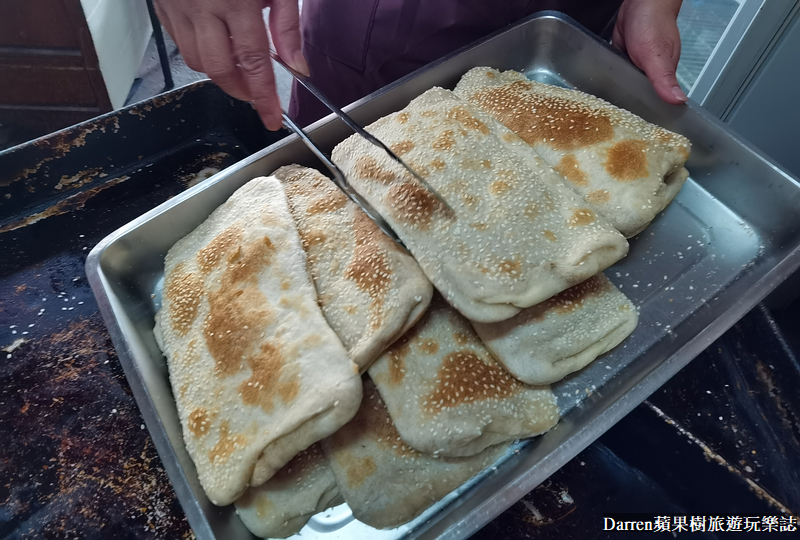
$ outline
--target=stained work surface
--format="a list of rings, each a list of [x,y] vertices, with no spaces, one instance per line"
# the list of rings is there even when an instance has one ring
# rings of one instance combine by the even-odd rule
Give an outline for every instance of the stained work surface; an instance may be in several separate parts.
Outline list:
[[[202,83],[116,114],[0,154],[0,379],[0,538],[193,538],[192,533],[140,415],[85,277],[84,262],[90,249],[112,231],[202,179],[256,151],[282,136],[267,134],[248,105],[233,102],[212,85]]]
[[[17,348],[3,365],[0,434],[4,443],[3,470],[4,484],[0,490],[6,520],[0,530],[9,537],[30,538],[108,537],[112,536],[137,538],[158,537],[188,538],[192,535],[146,431],[99,315],[94,313],[37,330],[31,341]]]
[[[84,263],[89,250],[107,234],[207,176],[264,147],[282,135],[267,135],[249,106],[235,103],[206,82],[54,137],[0,154],[0,327],[0,538],[179,539],[193,536],[141,418],[85,278]],[[476,534],[478,539],[567,538],[605,538],[601,525],[603,512],[748,512],[800,511],[800,394],[800,370],[769,313],[758,308],[589,449]],[[783,327],[799,328],[797,317],[781,317]]]

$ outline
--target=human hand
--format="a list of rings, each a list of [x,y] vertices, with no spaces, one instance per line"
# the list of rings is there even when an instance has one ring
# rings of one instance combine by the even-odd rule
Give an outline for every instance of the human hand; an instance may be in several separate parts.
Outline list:
[[[237,99],[252,102],[266,127],[272,131],[282,127],[282,111],[276,89],[272,64],[269,53],[270,45],[262,15],[263,8],[270,7],[269,26],[276,50],[282,59],[297,71],[308,75],[308,67],[302,54],[297,0],[156,0],[159,17],[179,48],[188,66],[193,69],[205,73],[226,92]]]
[[[683,0],[625,0],[620,8],[612,39],[612,44],[627,53],[636,66],[643,70],[653,85],[658,95],[665,101],[672,104],[681,104],[686,102],[688,98],[678,84],[676,77],[676,71],[680,55],[681,45],[677,22],[677,17]]]

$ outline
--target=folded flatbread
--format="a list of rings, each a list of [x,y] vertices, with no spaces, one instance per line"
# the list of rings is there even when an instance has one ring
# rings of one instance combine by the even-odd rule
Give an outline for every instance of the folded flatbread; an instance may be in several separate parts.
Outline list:
[[[175,244],[166,255],[163,306],[156,320],[188,452],[194,461],[201,484],[212,503],[223,505],[232,503],[250,485],[261,485],[300,451],[337,430],[356,413],[361,399],[361,380],[343,345],[325,320],[316,301],[316,293],[306,270],[305,256],[280,182],[274,178],[258,178],[247,183],[195,230]]]
[[[323,314],[350,354],[351,358],[363,371],[393,342],[409,329],[418,320],[429,304],[433,288],[415,260],[379,229],[356,204],[349,200],[333,182],[314,169],[293,165],[280,168],[273,174],[283,182],[287,198],[307,255],[308,268],[316,287]]]
[[[564,186],[555,173],[537,158],[524,161],[505,145],[503,137],[519,138],[487,114],[440,88],[433,88],[411,102],[403,111],[388,115],[367,128],[388,145],[430,183],[452,208],[452,213],[387,155],[359,136],[350,137],[335,148],[333,158],[353,185],[383,216],[403,240],[427,276],[452,305],[471,320],[494,322],[512,317],[522,308],[532,306],[592,276],[627,254],[627,241],[607,222],[595,214],[580,197]]]
[[[319,443],[315,444],[296,456],[269,480],[260,486],[248,489],[235,503],[237,514],[252,533],[263,538],[285,538],[301,530],[313,515],[326,509],[342,503],[333,473]]]
[[[395,527],[412,520],[426,509],[501,457],[507,450],[507,445],[497,445],[474,456],[462,458],[437,458],[417,452],[402,441],[393,425],[382,400],[371,381],[367,378],[364,383],[364,399],[357,415],[352,421],[322,443],[337,481],[341,493],[357,519],[375,528]]]
[[[521,73],[514,71],[500,72],[494,69],[482,67],[470,70],[461,80],[455,90],[456,94],[489,113],[528,143],[533,150],[562,176],[573,190],[584,198],[594,212],[604,217],[628,238],[645,228],[659,212],[665,208],[678,192],[689,175],[684,165],[690,154],[690,142],[684,137],[647,122],[634,114],[614,106],[603,100],[585,93],[530,81]]]
[[[520,313],[511,319],[495,323],[473,323],[473,327],[483,343],[497,360],[516,378],[526,383],[536,385],[551,384],[571,373],[582,369],[600,355],[612,349],[624,340],[636,327],[638,320],[636,308],[625,295],[601,273],[588,280]]]
[[[541,434],[557,424],[559,415],[554,396],[548,386],[532,387],[517,381],[494,359],[480,341],[468,321],[435,295],[431,307],[414,327],[373,364],[369,371],[403,440],[414,449],[439,456],[469,456],[495,444]]]

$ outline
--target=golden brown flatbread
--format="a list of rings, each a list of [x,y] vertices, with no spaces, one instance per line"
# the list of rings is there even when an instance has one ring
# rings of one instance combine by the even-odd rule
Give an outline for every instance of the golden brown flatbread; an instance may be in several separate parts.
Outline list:
[[[393,425],[379,394],[370,380],[364,381],[364,399],[357,415],[353,420],[322,443],[327,455],[341,493],[357,519],[375,528],[392,528],[412,520],[433,504],[496,461],[507,451],[508,445],[499,445],[485,450],[476,455],[462,458],[435,458],[416,451],[402,441]]]
[[[349,200],[333,182],[314,169],[291,165],[280,168],[273,174],[282,181],[307,257],[308,267],[318,293],[319,302],[326,319],[347,349],[352,359],[363,372],[387,347],[409,329],[418,320],[429,304],[434,289],[414,259],[378,228],[356,204]]]
[[[517,379],[526,383],[536,385],[555,383],[571,373],[580,370],[600,355],[617,346],[635,329],[638,321],[638,314],[632,302],[601,273],[590,279],[522,312],[508,320],[490,324],[473,322],[473,327],[483,343],[497,360]]]
[[[512,317],[523,308],[534,305],[592,276],[627,254],[627,241],[606,221],[594,213],[581,198],[564,186],[558,176],[538,158],[519,158],[504,139],[519,139],[496,120],[445,90],[435,87],[412,101],[403,111],[388,115],[367,128],[392,148],[436,189],[453,209],[452,213],[384,153],[359,136],[350,137],[335,148],[333,157],[353,186],[386,219],[408,247],[429,279],[452,305],[471,320],[494,322]]]
[[[260,486],[248,489],[243,496],[235,501],[236,513],[251,532],[257,536],[264,538],[285,538],[294,534],[301,530],[313,515],[343,502],[338,490],[335,479],[320,445],[316,444],[301,452],[282,468],[269,480]]]
[[[414,327],[373,364],[369,371],[403,440],[415,450],[439,456],[471,456],[492,445],[542,434],[557,424],[559,415],[554,396],[548,386],[532,387],[517,381],[494,359],[478,338],[468,322],[436,294],[429,310]]]
[[[306,270],[305,256],[279,180],[259,177],[238,190],[197,228],[174,245],[166,255],[163,306],[157,317],[161,346],[167,358],[170,378],[188,452],[194,461],[201,484],[212,503],[223,505],[233,503],[249,485],[261,485],[300,451],[337,430],[357,412],[361,397],[361,380],[343,345],[325,320],[316,301],[316,293]]]
[[[647,122],[634,114],[614,106],[603,100],[585,93],[530,81],[522,73],[479,67],[469,71],[456,86],[455,93],[494,117],[528,143],[529,147],[560,174],[569,186],[587,202],[592,210],[605,218],[627,237],[633,236],[645,228],[659,212],[665,208],[678,192],[689,175],[684,165],[690,154],[690,142],[684,137]]]

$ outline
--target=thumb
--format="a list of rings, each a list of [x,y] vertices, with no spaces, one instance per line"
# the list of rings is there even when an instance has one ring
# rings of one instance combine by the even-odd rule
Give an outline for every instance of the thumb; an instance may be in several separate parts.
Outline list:
[[[658,95],[665,101],[672,104],[684,104],[688,98],[679,85],[676,76],[676,71],[680,55],[680,43],[679,38],[673,39],[667,36],[658,36],[642,41],[638,47],[633,48],[629,47],[628,51],[635,64],[643,70],[651,82]]]

